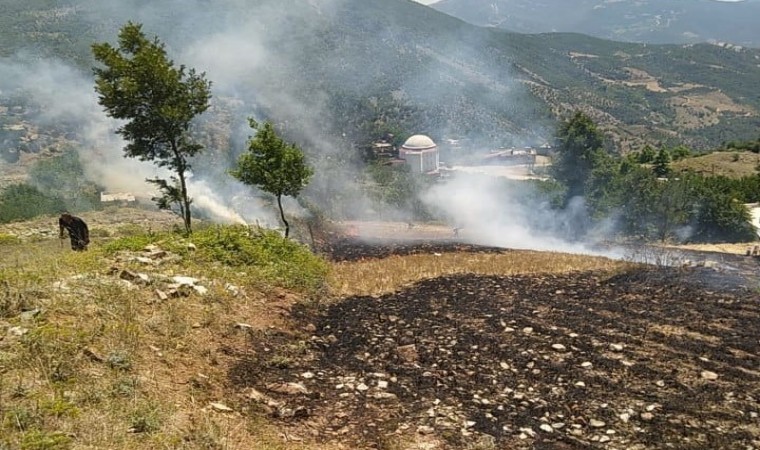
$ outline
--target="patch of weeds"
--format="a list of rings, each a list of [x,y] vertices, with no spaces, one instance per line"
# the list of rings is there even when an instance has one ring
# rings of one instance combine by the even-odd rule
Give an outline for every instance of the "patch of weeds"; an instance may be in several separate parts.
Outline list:
[[[317,290],[324,286],[329,267],[323,259],[313,253],[306,247],[293,240],[286,239],[274,231],[237,225],[235,226],[213,226],[199,230],[192,235],[191,240],[197,247],[196,258],[212,262],[218,262],[228,266],[246,266],[255,269],[263,282],[306,291]]]
[[[109,230],[100,228],[90,228],[89,233],[90,237],[107,238],[112,236],[112,234]]]
[[[78,417],[80,411],[74,404],[63,398],[58,397],[52,400],[41,401],[38,407],[40,412],[49,415],[59,418],[66,417]]]
[[[21,242],[21,240],[16,236],[4,233],[0,233],[0,245],[6,245],[17,244]]]
[[[136,378],[128,377],[120,377],[115,381],[111,387],[111,395],[118,397],[134,397],[138,387],[138,381]]]
[[[198,419],[192,418],[191,428],[184,433],[184,440],[187,444],[191,444],[192,448],[198,448],[210,450],[219,450],[227,448],[226,441],[225,432],[219,424],[207,417],[201,419],[200,424]]]
[[[162,236],[157,234],[150,233],[146,233],[141,230],[139,234],[126,235],[104,245],[103,248],[106,254],[113,254],[120,251],[131,251],[135,252],[143,249],[148,245],[153,244],[161,240]]]
[[[129,431],[135,433],[152,433],[157,431],[160,429],[162,422],[161,416],[159,410],[155,406],[148,404],[141,404],[129,415]]]
[[[12,429],[19,431],[24,431],[34,427],[42,421],[37,411],[23,405],[16,405],[9,408],[3,415],[3,428]]]
[[[6,271],[0,270],[0,317],[14,317],[24,311],[33,309],[36,305],[37,299],[43,294],[39,288],[42,282],[39,277],[17,271],[9,270]]]
[[[130,355],[128,352],[121,350],[117,351],[113,351],[106,357],[106,361],[109,367],[115,370],[122,371],[128,371],[132,368],[132,364]]]
[[[23,341],[26,348],[29,363],[46,378],[53,382],[64,382],[74,377],[77,371],[77,365],[78,357],[87,337],[84,331],[77,331],[66,327],[48,324],[33,329],[26,335]]]
[[[294,366],[294,360],[290,357],[285,355],[275,355],[266,361],[266,365],[271,368],[284,369],[288,369]]]
[[[47,432],[38,430],[34,430],[24,434],[20,447],[21,450],[63,450],[71,448],[72,442],[71,438],[62,433],[56,432]]]

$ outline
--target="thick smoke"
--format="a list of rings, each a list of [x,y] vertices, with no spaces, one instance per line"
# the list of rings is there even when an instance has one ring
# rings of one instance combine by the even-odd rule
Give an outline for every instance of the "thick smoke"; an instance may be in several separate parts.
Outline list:
[[[93,23],[108,24],[109,34],[97,38],[115,43],[117,29],[128,20],[143,23],[146,34],[160,37],[174,61],[204,72],[212,82],[213,106],[203,121],[211,144],[190,178],[189,188],[195,207],[214,220],[279,226],[273,207],[253,189],[234,181],[227,173],[252,131],[247,126],[247,116],[258,120],[273,119],[288,138],[299,144],[318,167],[308,192],[340,215],[360,218],[364,212],[379,210],[358,188],[356,169],[348,157],[357,151],[339,131],[342,124],[332,115],[331,94],[314,89],[310,73],[294,73],[294,58],[303,56],[292,34],[317,39],[347,0],[300,0],[289,6],[277,1],[220,0],[211,7],[207,0],[152,2],[144,0],[100,1],[78,11]],[[527,90],[502,68],[504,55],[493,53],[488,61],[479,60],[468,50],[487,45],[485,36],[454,35],[438,46],[435,42],[413,42],[410,35],[398,35],[375,22],[377,39],[422,58],[409,61],[399,86],[387,95],[410,100],[427,115],[440,119],[434,129],[425,119],[417,122],[425,129],[406,130],[411,133],[427,133],[438,141],[466,133],[471,125],[457,121],[457,110],[467,98],[475,105],[488,103],[519,114]],[[156,194],[143,179],[168,175],[151,164],[123,158],[123,143],[114,133],[117,123],[107,117],[97,102],[92,75],[58,61],[40,61],[18,56],[0,63],[0,90],[23,89],[43,106],[37,119],[43,123],[62,121],[74,124],[80,136],[79,152],[89,177],[111,191],[126,191],[149,197]],[[430,189],[420,199],[449,218],[451,225],[464,227],[466,236],[476,236],[480,244],[586,252],[584,246],[569,243],[583,206],[558,213],[543,205],[527,206],[516,198],[528,195],[515,186],[505,190],[500,180],[455,177]],[[485,148],[532,143],[552,132],[539,124],[531,127],[528,114],[519,126],[483,117],[491,131],[470,138]],[[376,89],[378,74],[345,67],[340,53],[325,53],[318,62],[323,76],[346,80],[346,88],[361,91]],[[286,202],[289,214],[306,214],[296,201]],[[311,83],[308,97],[301,94],[304,86]]]

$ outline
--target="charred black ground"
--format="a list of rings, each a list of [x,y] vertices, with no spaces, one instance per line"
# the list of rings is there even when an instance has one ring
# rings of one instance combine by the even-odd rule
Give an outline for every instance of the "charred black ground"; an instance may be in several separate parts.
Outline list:
[[[352,297],[321,309],[295,311],[293,319],[304,335],[260,331],[251,337],[252,350],[229,374],[236,387],[251,389],[259,411],[275,415],[292,433],[313,434],[319,439],[349,441],[361,448],[382,448],[392,435],[427,439],[439,448],[463,448],[474,443],[502,448],[743,448],[760,447],[760,355],[760,298],[754,291],[737,285],[719,287],[698,282],[711,269],[642,269],[614,276],[585,273],[561,275],[499,277],[466,275],[425,280],[404,291],[379,297]]]

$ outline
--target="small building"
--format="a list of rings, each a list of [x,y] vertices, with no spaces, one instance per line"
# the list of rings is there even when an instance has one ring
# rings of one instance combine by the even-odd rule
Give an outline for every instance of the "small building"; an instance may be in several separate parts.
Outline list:
[[[435,142],[427,136],[423,135],[414,135],[407,139],[399,150],[399,158],[405,161],[406,165],[408,165],[413,173],[424,173],[437,172],[439,165],[439,149]]]
[[[131,204],[136,202],[136,198],[133,194],[129,193],[110,193],[100,192],[100,199],[101,203],[108,204],[115,204],[126,205]]]

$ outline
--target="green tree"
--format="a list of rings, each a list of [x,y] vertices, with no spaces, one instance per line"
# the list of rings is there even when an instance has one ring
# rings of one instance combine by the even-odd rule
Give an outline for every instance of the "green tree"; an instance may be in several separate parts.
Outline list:
[[[746,206],[737,199],[723,193],[708,191],[701,200],[696,217],[695,239],[707,242],[749,242],[757,239],[757,231],[751,222],[751,216]]]
[[[656,156],[656,152],[651,146],[647,144],[641,151],[638,155],[638,163],[644,164],[653,162]]]
[[[661,148],[658,152],[656,156],[653,161],[653,170],[655,174],[659,177],[665,177],[669,175],[671,170],[670,165],[671,160],[670,155],[665,148]]]
[[[7,187],[0,192],[0,223],[5,223],[26,220],[40,215],[49,214],[60,212],[61,206],[63,202],[62,198],[49,196],[41,192],[35,187],[28,184],[15,184]]]
[[[190,167],[189,159],[204,149],[190,135],[193,119],[204,112],[209,106],[211,83],[205,79],[205,74],[186,69],[184,65],[177,67],[168,57],[163,43],[156,38],[151,40],[146,37],[140,24],[129,22],[120,30],[118,48],[106,43],[93,44],[92,49],[96,61],[104,66],[94,69],[96,80],[95,90],[99,95],[99,102],[109,116],[126,121],[117,131],[128,143],[125,148],[125,156],[152,162],[160,167],[165,167],[174,173],[169,180],[157,178],[146,180],[158,186],[161,196],[154,199],[160,208],[168,209],[177,204],[187,233],[191,233],[191,200],[188,196],[186,178]]]
[[[572,118],[561,125],[557,133],[557,141],[558,153],[552,166],[551,172],[555,179],[567,187],[565,203],[575,196],[582,196],[586,194],[586,187],[593,170],[604,158],[603,140],[602,135],[592,120],[582,112],[576,112]]]
[[[285,237],[289,237],[289,224],[286,219],[282,204],[282,196],[289,196],[296,197],[308,183],[313,174],[313,170],[306,163],[305,156],[300,148],[283,140],[276,132],[272,123],[267,121],[262,125],[249,118],[249,123],[252,129],[256,130],[256,135],[248,140],[248,151],[239,157],[236,168],[230,171],[231,175],[245,184],[255,186],[275,196],[277,201],[281,219],[285,227]]]

